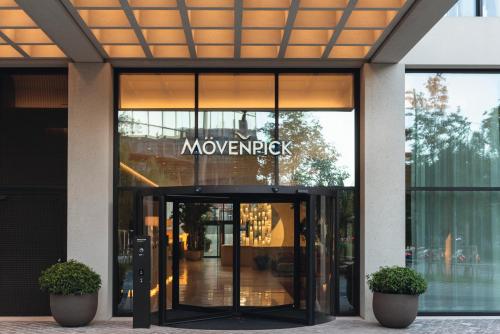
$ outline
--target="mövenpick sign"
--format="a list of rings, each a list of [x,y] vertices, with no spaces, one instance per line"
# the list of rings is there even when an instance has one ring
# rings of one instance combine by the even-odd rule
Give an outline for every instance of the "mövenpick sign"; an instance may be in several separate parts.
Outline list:
[[[188,154],[211,155],[217,154],[222,155],[228,154],[229,155],[271,155],[275,156],[282,155],[290,155],[292,154],[290,150],[292,145],[290,141],[275,141],[266,142],[258,140],[254,141],[248,140],[251,136],[244,136],[236,131],[235,134],[245,141],[229,140],[231,141],[217,141],[212,137],[205,137],[205,140],[200,142],[198,138],[192,143],[186,138],[181,152],[182,156]]]

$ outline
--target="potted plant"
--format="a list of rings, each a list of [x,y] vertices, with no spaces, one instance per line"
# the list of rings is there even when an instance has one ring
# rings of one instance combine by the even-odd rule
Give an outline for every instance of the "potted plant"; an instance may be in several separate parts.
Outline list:
[[[67,327],[75,327],[87,325],[94,317],[96,313],[98,301],[98,297],[97,293],[101,285],[101,280],[100,276],[84,264],[74,260],[55,264],[43,271],[39,279],[39,283],[42,290],[50,294],[50,306],[52,315],[57,322],[62,326]]]
[[[418,310],[418,297],[425,292],[427,288],[427,284],[424,278],[414,270],[410,268],[393,266],[394,267],[382,267],[376,272],[367,276],[370,290],[374,293],[373,298],[373,311],[376,318],[382,326],[393,328],[406,328],[415,320]]]
[[[204,221],[208,219],[206,215],[211,211],[212,205],[207,203],[181,203],[179,206],[179,221],[183,230],[187,235],[187,249],[185,254],[186,260],[195,261],[201,260],[205,247],[205,240],[206,228]]]

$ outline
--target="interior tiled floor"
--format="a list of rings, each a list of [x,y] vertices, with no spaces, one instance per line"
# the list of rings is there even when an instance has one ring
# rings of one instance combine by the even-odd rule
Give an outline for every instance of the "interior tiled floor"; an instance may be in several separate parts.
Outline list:
[[[181,304],[185,304],[199,306],[232,306],[233,280],[232,266],[225,266],[221,265],[220,258],[204,258],[199,261],[191,261],[181,260],[179,263],[179,300]],[[260,270],[247,266],[242,266],[240,273],[241,280],[240,289],[240,306],[273,306],[293,303],[292,293],[293,281],[293,277],[278,274],[269,269],[267,270]]]

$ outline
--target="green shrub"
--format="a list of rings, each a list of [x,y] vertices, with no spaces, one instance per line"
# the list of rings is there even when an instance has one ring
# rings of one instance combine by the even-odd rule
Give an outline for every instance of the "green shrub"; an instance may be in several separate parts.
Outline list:
[[[374,292],[393,294],[419,295],[425,292],[427,288],[427,283],[421,274],[410,268],[393,266],[394,267],[382,267],[376,272],[367,276],[368,280],[368,284],[371,291]]]
[[[101,286],[101,277],[90,268],[84,264],[74,260],[69,261],[55,264],[43,271],[39,279],[41,290],[51,294],[66,295],[70,295],[74,294],[79,295],[88,294],[92,294],[98,291]]]

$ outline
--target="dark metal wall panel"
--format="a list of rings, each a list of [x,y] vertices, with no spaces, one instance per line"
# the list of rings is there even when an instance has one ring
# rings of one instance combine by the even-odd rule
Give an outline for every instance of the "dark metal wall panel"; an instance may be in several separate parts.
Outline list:
[[[61,70],[5,70],[0,72],[0,316],[29,316],[50,315],[49,299],[47,294],[40,291],[38,281],[41,271],[51,265],[66,258],[67,198],[66,194],[67,176],[67,112],[64,94],[67,75]]]
[[[36,193],[8,191],[10,192],[0,192],[0,233],[1,237],[0,248],[0,315],[50,315],[48,295],[40,291],[38,284],[38,278],[42,270],[66,257],[66,191],[58,191],[54,192],[42,191]]]

